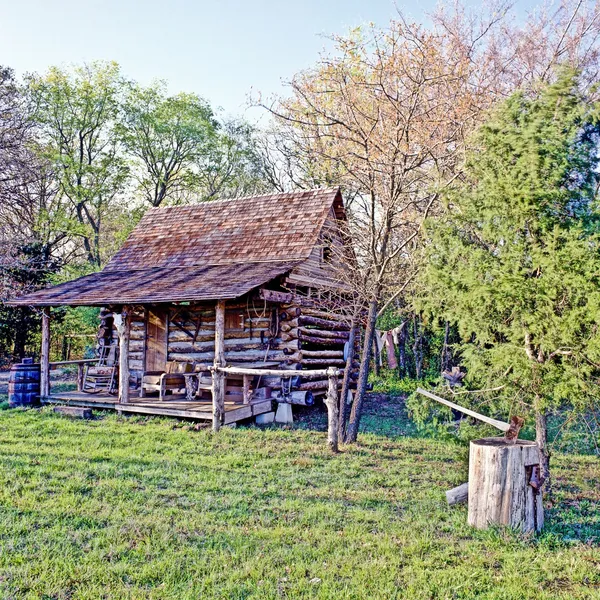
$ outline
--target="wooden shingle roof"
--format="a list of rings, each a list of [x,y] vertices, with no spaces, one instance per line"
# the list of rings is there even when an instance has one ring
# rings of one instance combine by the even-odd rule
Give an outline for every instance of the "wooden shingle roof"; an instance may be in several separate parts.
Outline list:
[[[293,261],[307,258],[315,244],[327,214],[338,196],[341,204],[340,190],[317,190],[208,202],[202,204],[150,209],[104,270],[140,269],[152,267],[177,267],[261,261]]]
[[[146,214],[104,270],[93,274],[12,300],[9,304],[46,306],[67,305],[107,305],[225,299],[235,298],[289,271],[308,257],[315,245],[328,213],[333,207],[338,215],[344,214],[340,191],[336,190],[316,190],[209,202],[197,205],[151,209]]]

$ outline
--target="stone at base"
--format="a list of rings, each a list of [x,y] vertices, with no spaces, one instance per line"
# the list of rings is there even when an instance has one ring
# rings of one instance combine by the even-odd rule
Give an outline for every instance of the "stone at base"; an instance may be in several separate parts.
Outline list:
[[[268,412],[256,416],[255,421],[257,425],[263,425],[273,423],[275,416],[275,412]]]
[[[92,414],[92,410],[89,408],[76,407],[66,406],[54,406],[54,412],[57,413],[72,417],[86,419],[91,419],[93,415]]]
[[[291,404],[285,403],[279,403],[277,409],[275,417],[275,422],[279,423],[288,424],[292,424],[293,422],[292,408]]]

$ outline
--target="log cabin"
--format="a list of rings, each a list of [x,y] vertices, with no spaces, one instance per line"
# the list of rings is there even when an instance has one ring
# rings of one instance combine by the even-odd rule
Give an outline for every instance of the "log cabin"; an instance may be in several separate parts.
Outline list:
[[[272,410],[273,399],[290,403],[310,404],[314,397],[325,396],[331,385],[333,370],[346,369],[344,394],[354,374],[352,358],[358,339],[338,300],[349,292],[344,281],[340,257],[348,246],[344,205],[339,189],[315,190],[214,201],[191,205],[149,209],[117,253],[101,271],[12,300],[9,304],[42,308],[41,384],[41,402],[107,408],[128,412],[178,416],[212,420],[214,428]],[[101,306],[100,348],[117,348],[110,365],[104,352],[102,366],[117,373],[113,390],[106,382],[106,371],[79,361],[78,392],[51,393],[49,375],[50,308],[58,306]],[[338,299],[333,311],[332,294]]]

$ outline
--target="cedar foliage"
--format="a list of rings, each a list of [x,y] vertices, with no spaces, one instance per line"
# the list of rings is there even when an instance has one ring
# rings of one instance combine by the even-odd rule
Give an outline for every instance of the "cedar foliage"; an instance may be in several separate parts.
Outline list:
[[[534,414],[537,440],[541,444],[547,476],[549,461],[546,439],[546,416],[549,410],[565,404],[575,409],[585,409],[596,399],[600,370],[600,253],[597,195],[599,126],[598,107],[579,91],[577,73],[564,69],[554,83],[529,92],[519,91],[498,107],[475,136],[476,147],[467,160],[465,181],[445,195],[446,215],[427,223],[421,286],[414,305],[458,325],[462,341],[459,350],[468,373],[467,384],[478,389],[500,388],[487,395],[491,408],[507,414]]]

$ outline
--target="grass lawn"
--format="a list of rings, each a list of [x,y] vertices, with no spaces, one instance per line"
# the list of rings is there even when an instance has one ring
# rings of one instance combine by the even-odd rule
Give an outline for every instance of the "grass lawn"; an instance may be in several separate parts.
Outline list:
[[[600,598],[600,459],[583,455],[555,456],[556,507],[547,510],[547,527],[537,540],[501,530],[475,531],[466,526],[466,507],[447,508],[443,491],[467,480],[467,447],[453,442],[418,438],[410,424],[399,417],[401,406],[385,405],[378,417],[369,417],[359,445],[345,448],[335,457],[326,450],[324,433],[308,428],[306,421],[294,429],[227,428],[215,436],[205,429],[197,431],[189,424],[167,419],[121,418],[106,413],[91,421],[73,421],[47,410],[0,410],[0,598],[92,599],[317,598],[329,599],[460,598],[499,599]],[[322,415],[310,417],[321,428]]]

